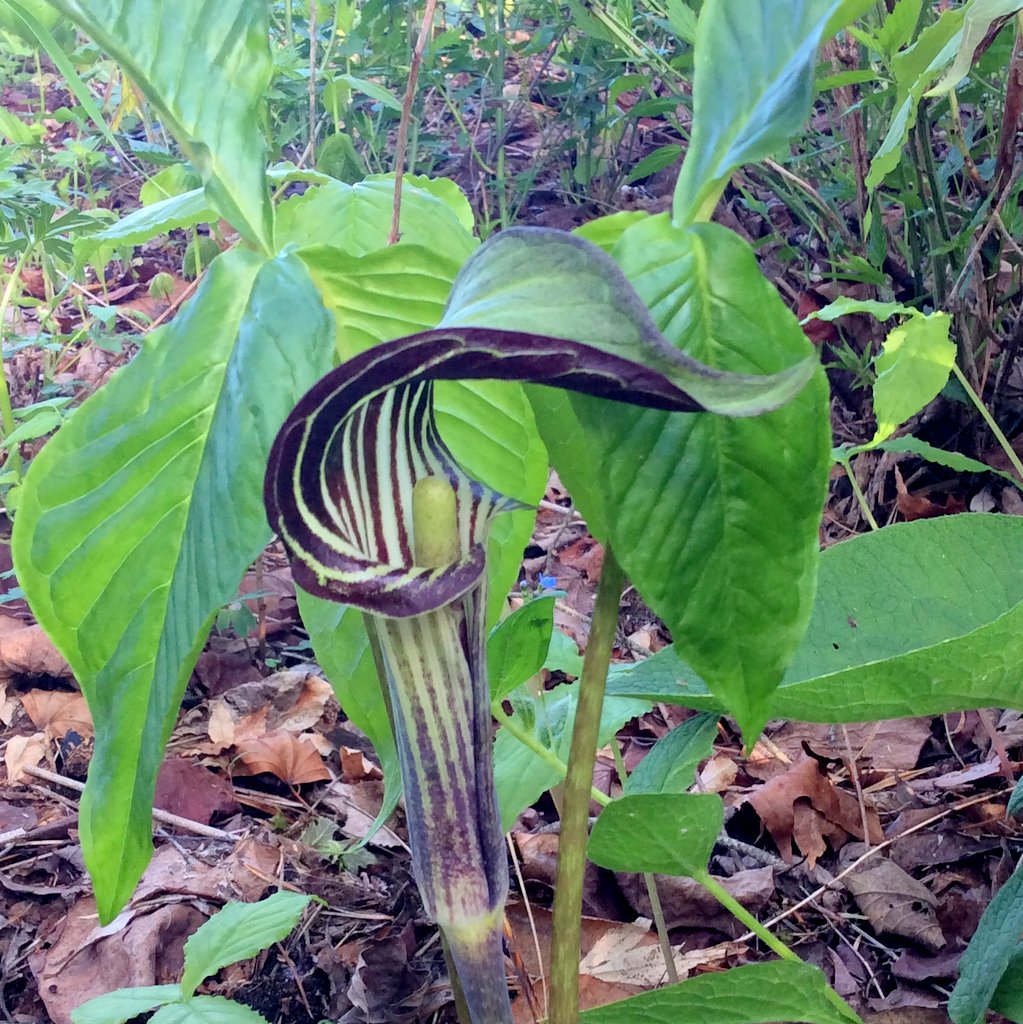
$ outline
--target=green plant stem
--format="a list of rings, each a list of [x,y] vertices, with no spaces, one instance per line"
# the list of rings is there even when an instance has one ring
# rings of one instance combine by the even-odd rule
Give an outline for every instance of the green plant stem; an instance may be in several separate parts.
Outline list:
[[[677,983],[679,979],[671,948],[666,922],[654,874],[645,871],[643,877],[651,907],[651,911],[664,960],[667,978],[670,983]],[[617,741],[612,741],[611,747],[618,775],[623,787],[628,777],[628,774],[620,748]]]
[[[708,872],[692,876],[717,902],[741,922],[749,931],[753,933],[769,948],[783,959],[801,963],[800,958],[762,924],[748,911]]]
[[[29,255],[29,248],[27,244],[25,250],[20,254],[6,282],[3,293],[0,297],[0,359],[2,359],[2,343],[6,332],[5,328],[7,313],[21,278],[21,274]],[[9,436],[15,428],[15,423],[11,398],[6,376],[6,363],[4,363],[4,369],[0,376],[0,423],[4,437]],[[15,470],[20,469],[21,461],[20,453],[14,445],[8,452],[6,467]]]
[[[506,729],[510,735],[525,746],[546,764],[559,773],[560,778],[565,778],[568,773],[568,767],[564,761],[527,731],[521,728],[515,720],[505,712],[498,702],[494,702],[491,708],[492,715],[502,727]],[[590,791],[590,798],[604,807],[612,801],[610,797],[591,786]]]
[[[848,459],[839,460],[849,480],[855,497],[866,519],[872,530],[878,530],[879,526],[871,511],[863,493],[856,479],[851,466],[851,461]]]
[[[1023,464],[1007,438],[998,425],[978,394],[968,381],[957,362],[952,364],[952,371],[969,398],[987,424],[998,443],[1003,450],[1019,477],[1023,482]]]
[[[550,1024],[577,1024],[579,1013],[578,969],[580,952],[582,893],[585,868],[591,782],[607,676],[618,619],[619,603],[625,575],[607,546],[590,631],[585,653],[565,786],[554,900],[552,942]]]

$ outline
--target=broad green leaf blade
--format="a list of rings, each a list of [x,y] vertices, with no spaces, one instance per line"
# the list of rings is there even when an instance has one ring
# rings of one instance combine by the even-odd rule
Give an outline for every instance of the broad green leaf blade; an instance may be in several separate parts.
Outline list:
[[[344,714],[364,733],[373,745],[384,776],[384,792],[380,809],[367,834],[355,847],[364,846],[391,816],[401,796],[398,758],[386,699],[373,657],[361,612],[341,604],[317,598],[298,588],[297,593],[299,609],[318,661],[331,685]]]
[[[685,160],[675,189],[673,219],[679,226],[708,218],[732,171],[743,165],[770,157],[803,127],[810,110],[817,50],[832,16],[841,6],[840,0],[744,0],[740,5],[728,0],[706,0],[700,13],[694,55],[693,100],[693,127]]]
[[[975,52],[994,23],[1023,9],[1022,0],[973,0],[967,6],[959,48],[952,65],[938,83],[924,95],[931,97],[940,96],[952,91],[969,73],[972,66]]]
[[[361,93],[379,102],[385,106],[399,113],[402,109],[401,101],[388,90],[377,83],[349,74],[341,74],[336,76],[336,80],[343,81],[355,92]]]
[[[213,5],[204,0],[179,0],[171,5],[156,0],[53,0],[53,4],[122,66],[156,110],[203,177],[210,203],[245,237],[267,253],[273,251],[273,212],[265,179],[266,147],[260,124],[259,105],[270,82],[272,63],[268,39],[269,25],[266,5],[248,0],[221,0]]]
[[[149,1024],[269,1024],[265,1017],[246,1005],[220,996],[196,996],[186,1001],[163,1006],[150,1019]]]
[[[640,794],[623,796],[603,808],[593,828],[587,848],[587,857],[599,866],[616,871],[641,872],[698,877],[705,874],[713,848],[723,826],[723,803],[717,794]]]
[[[100,231],[75,239],[75,255],[80,264],[84,263],[99,249],[105,246],[134,246],[178,228],[188,228],[198,224],[216,220],[216,215],[210,208],[209,201],[203,189],[198,189],[154,203],[136,210]]]
[[[213,262],[196,295],[171,324],[149,338],[142,352],[73,415],[33,462],[24,485],[12,544],[18,576],[37,618],[73,667],[96,722],[96,749],[81,810],[82,842],[103,921],[111,919],[129,896],[151,854],[151,807],[156,774],[188,678],[215,611],[234,597],[240,577],[268,540],[259,487],[271,439],[298,395],[331,365],[333,327],[301,263],[293,255],[266,262],[252,252],[235,250]]]
[[[121,1024],[167,1003],[180,1000],[182,995],[180,986],[176,984],[121,989],[96,997],[76,1008],[71,1014],[72,1024]]]
[[[294,928],[312,897],[304,894],[281,890],[255,903],[230,902],[212,916],[189,937],[184,946],[184,968],[180,989],[186,1000],[190,999],[201,982],[227,965],[252,957],[276,942],[282,941]]]
[[[509,831],[520,813],[553,786],[564,780],[564,774],[520,741],[507,728],[499,728],[494,748],[495,779],[502,829]],[[513,699],[515,725],[539,745],[553,752],[563,764],[567,761],[577,703],[578,683],[561,685],[534,698]],[[643,699],[608,697],[602,707],[598,744],[605,745],[625,723],[649,710],[651,704]]]
[[[959,978],[949,998],[948,1013],[954,1024],[977,1024],[984,1019],[998,985],[1015,954],[1023,931],[1023,859],[1013,873],[990,902],[958,966]]]
[[[386,248],[393,208],[393,175],[377,175],[353,185],[331,180],[298,196],[287,199],[278,207],[275,234],[278,247],[326,245],[339,248],[355,256],[362,256]],[[454,184],[443,179],[434,182],[418,176],[406,176],[403,188],[400,225],[401,241],[429,248],[460,265],[479,244],[472,234],[472,215],[465,197]]]
[[[995,1012],[1019,1024],[1023,1021],[1023,944],[1016,947],[991,999],[990,1008]]]
[[[573,235],[550,229],[512,228],[492,238],[466,263],[454,284],[441,327],[472,327],[558,338],[585,346],[611,359],[624,359],[665,377],[675,392],[689,395],[689,410],[704,409],[730,416],[755,416],[789,402],[815,374],[817,362],[804,354],[765,376],[732,372],[706,366],[668,341],[651,318],[649,311],[615,261],[593,245]],[[508,371],[494,374],[504,379],[523,379],[588,394],[598,394],[592,385],[571,382],[571,375],[535,374],[513,377]],[[659,224],[652,230],[666,230],[665,218],[649,218],[634,225],[625,235]],[[600,397],[616,397],[615,389],[606,388]],[[677,402],[671,407],[681,410],[685,403]]]
[[[683,793],[693,785],[698,764],[710,756],[714,739],[717,734],[717,717],[708,714],[694,716],[668,733],[655,743],[626,781],[624,787],[624,795]]]
[[[770,705],[770,716],[817,722],[851,722],[945,713],[989,706],[1023,708],[1017,665],[1023,656],[1023,581],[1017,568],[1023,561],[1023,521],[1015,517],[968,514],[893,525],[829,548],[822,554],[817,599],[806,635]],[[608,678],[608,693],[713,710],[722,707],[696,673],[667,649],[631,669]]]
[[[767,717],[770,698],[805,630],[812,604],[818,555],[818,527],[830,463],[827,384],[818,366],[813,382],[783,409],[755,418],[684,417],[627,407],[610,417],[592,401],[573,401],[590,438],[589,448],[575,454],[598,463],[606,495],[611,542],[622,565],[651,607],[666,621],[680,650],[708,682],[751,742]],[[714,224],[676,230],[664,217],[641,222],[624,234],[614,254],[667,337],[692,356],[721,370],[769,373],[804,357],[810,345],[770,284],[761,276],[752,252],[737,236]]]
[[[947,382],[956,354],[956,345],[949,339],[950,317],[942,311],[925,315],[916,313],[888,334],[881,353],[874,360],[877,377],[873,390],[873,401],[877,427],[871,445],[889,437],[899,425],[917,413],[938,394]]]
[[[535,674],[542,668],[547,657],[553,628],[553,613],[555,598],[551,596],[540,596],[525,603],[491,631],[487,645],[487,658],[491,700],[502,699]]]
[[[721,973],[709,973],[580,1014],[583,1024],[676,1024],[680,1021],[693,1021],[702,1024],[768,1024],[775,1021],[804,1022],[808,1024],[857,1024],[859,1019],[829,988],[822,972],[809,964],[786,961],[741,966]]]

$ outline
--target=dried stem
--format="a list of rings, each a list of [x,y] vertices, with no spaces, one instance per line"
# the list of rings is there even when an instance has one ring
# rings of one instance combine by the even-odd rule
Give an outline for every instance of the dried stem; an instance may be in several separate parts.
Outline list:
[[[400,237],[399,228],[402,186],[412,108],[416,92],[418,76],[423,54],[430,35],[437,0],[426,0],[419,35],[412,55],[408,80],[402,107],[395,148],[395,177],[392,221],[388,241],[389,246],[395,244]]]

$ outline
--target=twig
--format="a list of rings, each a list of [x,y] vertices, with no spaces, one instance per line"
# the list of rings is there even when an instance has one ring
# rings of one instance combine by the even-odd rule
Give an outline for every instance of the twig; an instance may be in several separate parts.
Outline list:
[[[234,842],[238,836],[219,829],[155,808],[153,808],[153,820],[202,836]],[[22,770],[27,774],[78,792],[84,791],[85,785],[78,781],[38,767],[25,766]]]
[[[437,0],[426,0],[419,35],[413,51],[407,85],[403,101],[395,148],[395,175],[393,209],[391,228],[388,238],[388,245],[394,245],[399,240],[399,228],[402,186],[412,108],[415,96],[419,71],[422,60],[422,56],[429,38]]]

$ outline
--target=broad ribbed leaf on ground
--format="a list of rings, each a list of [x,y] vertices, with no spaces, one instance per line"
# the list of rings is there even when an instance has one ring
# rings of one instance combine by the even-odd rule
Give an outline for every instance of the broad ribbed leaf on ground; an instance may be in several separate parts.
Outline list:
[[[1023,931],[1023,861],[1021,859],[1012,875],[998,891],[986,909],[969,944],[958,965],[959,978],[949,998],[948,1013],[954,1024],[978,1024],[983,1021],[999,983],[1013,959]]]
[[[12,544],[18,576],[36,616],[73,667],[96,722],[96,750],[81,811],[82,842],[103,920],[111,918],[129,896],[151,854],[151,807],[157,770],[188,678],[215,611],[234,597],[241,575],[269,539],[261,497],[262,476],[273,437],[297,399],[331,364],[333,327],[301,262],[293,256],[268,261],[238,249],[214,261],[195,296],[170,326],[149,338],[141,354],[77,411],[33,462],[24,486]]]
[[[191,997],[200,983],[227,965],[252,957],[276,942],[283,941],[296,925],[311,897],[302,893],[280,890],[257,902],[229,902],[189,936],[184,946],[184,968],[181,981],[182,994],[187,998]]]
[[[265,1017],[245,1004],[219,996],[195,996],[185,1001],[167,1004],[159,1009],[150,1020],[149,1024],[269,1024]]]
[[[822,971],[808,964],[789,961],[740,966],[720,973],[710,973],[581,1013],[582,1024],[676,1024],[680,1021],[697,1021],[701,1024],[765,1024],[776,1021],[804,1022],[808,1024],[858,1024],[859,1019],[829,988]]]
[[[122,66],[155,109],[202,175],[211,204],[245,237],[269,253],[273,244],[273,214],[266,182],[266,148],[258,111],[272,74],[267,5],[246,0],[177,0],[172,4],[154,0],[51,0],[56,6]]]
[[[818,554],[818,527],[829,465],[828,390],[819,367],[812,382],[782,409],[750,419],[677,415],[627,406],[611,417],[591,399],[572,399],[590,444],[575,457],[596,460],[608,500],[611,541],[619,560],[642,595],[670,627],[678,645],[739,722],[750,741],[766,719],[769,699],[803,634],[812,606]],[[809,344],[771,285],[760,274],[752,251],[736,236],[715,224],[676,230],[661,216],[637,224],[624,234],[614,254],[667,337],[690,356],[721,370],[769,374],[806,357]]]
[[[771,156],[802,128],[810,111],[818,47],[833,15],[842,7],[841,0],[742,0],[706,0],[700,13],[694,50],[693,123],[687,154],[675,189],[674,218],[677,224],[691,223],[695,219],[707,219],[731,172],[740,166]]]
[[[1017,569],[1023,560],[1023,521],[1017,517],[965,514],[890,526],[831,547],[821,557],[817,599],[806,634],[770,704],[770,716],[817,722],[852,722],[943,713],[990,706],[1023,708],[1018,666],[1023,658],[1023,578]],[[674,649],[665,649],[646,661],[609,679],[608,692],[704,709],[722,708],[696,673],[675,656]]]
[[[723,802],[716,794],[629,794],[613,801],[602,810],[593,828],[586,854],[594,864],[616,871],[654,873],[698,878],[706,873],[709,860],[723,824]]]

